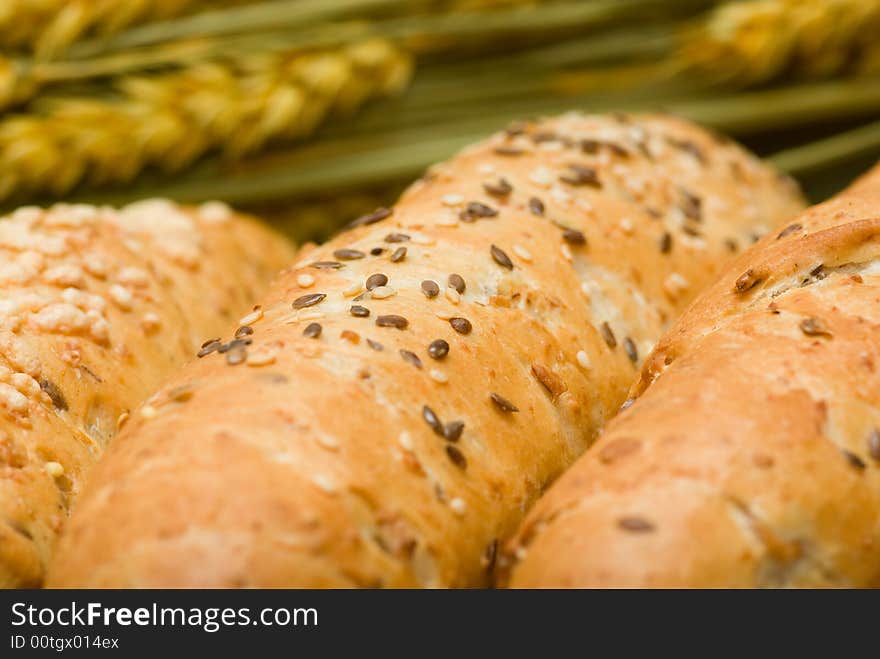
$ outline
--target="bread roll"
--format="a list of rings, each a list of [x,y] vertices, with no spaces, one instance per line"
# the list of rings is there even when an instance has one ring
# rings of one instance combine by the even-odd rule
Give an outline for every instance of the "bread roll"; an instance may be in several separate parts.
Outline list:
[[[757,587],[880,586],[880,171],[879,167],[840,196],[809,210],[741,256],[690,308],[649,358],[632,395],[639,398],[609,425],[601,440],[539,501],[511,547],[514,587]]]
[[[433,169],[405,193],[397,206],[361,218],[337,239],[300,257],[266,296],[246,354],[252,366],[231,365],[225,355],[212,354],[183,370],[159,395],[149,415],[135,414],[83,498],[57,554],[52,582],[56,586],[476,586],[485,584],[499,541],[509,536],[540,491],[578,456],[623,401],[640,362],[667,323],[737,246],[748,244],[754,232],[776,225],[801,205],[792,186],[742,150],[678,119],[662,117],[572,116],[516,125]],[[185,401],[170,400],[182,386],[193,394]]]
[[[214,202],[188,211],[161,200],[135,203],[119,211],[87,206],[57,206],[47,210],[25,207],[0,221],[0,586],[35,586],[41,583],[53,541],[88,472],[115,433],[118,419],[154,391],[172,370],[194,356],[201,343],[246,313],[271,276],[293,256],[287,244],[278,236],[248,219],[233,216],[225,206]],[[185,389],[174,394],[185,398]]]

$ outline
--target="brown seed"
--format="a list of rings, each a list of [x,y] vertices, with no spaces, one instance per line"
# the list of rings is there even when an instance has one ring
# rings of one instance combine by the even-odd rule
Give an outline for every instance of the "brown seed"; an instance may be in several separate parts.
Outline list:
[[[574,245],[583,245],[587,242],[583,232],[569,228],[564,228],[562,235],[564,240],[568,243]]]
[[[376,318],[376,325],[380,327],[393,327],[402,330],[408,328],[408,320],[402,316],[391,314],[389,315],[381,315]]]
[[[490,251],[491,255],[497,264],[509,270],[514,268],[513,263],[507,254],[501,249],[494,244],[491,244]]]
[[[346,228],[351,228],[370,225],[378,222],[392,215],[392,209],[381,207],[370,213],[357,218],[348,224]]]
[[[499,544],[498,539],[493,539],[486,547],[481,558],[481,565],[485,568],[486,572],[491,574],[494,570],[497,558]]]
[[[464,455],[457,447],[450,443],[446,445],[445,449],[448,457],[455,465],[463,470],[467,468],[467,462]]]
[[[738,245],[737,241],[731,238],[724,239],[724,244],[728,250],[732,253],[736,253],[738,250]]]
[[[237,345],[228,351],[226,355],[226,362],[230,365],[237,365],[243,363],[247,357],[247,353],[245,347],[242,345]]]
[[[490,394],[490,398],[497,408],[503,412],[518,412],[519,408],[507,399],[494,392]]]
[[[221,347],[222,343],[219,339],[214,339],[204,343],[201,348],[197,353],[197,357],[201,358],[217,350]]]
[[[301,296],[293,300],[292,307],[295,309],[300,309],[310,307],[318,304],[326,298],[326,294],[322,293],[314,293]]]
[[[366,280],[365,287],[369,292],[378,287],[387,285],[388,281],[388,277],[384,274],[380,273],[376,273],[369,276]]]
[[[680,190],[683,200],[680,207],[685,216],[690,219],[697,221],[702,221],[702,200],[697,196],[684,189]]]
[[[64,411],[68,409],[68,404],[64,395],[55,383],[47,379],[42,379],[39,383],[41,390],[47,394],[55,408],[60,411]]]
[[[495,197],[502,198],[507,197],[512,192],[513,188],[511,184],[507,180],[502,177],[496,182],[483,183],[483,187],[487,193]]]
[[[643,518],[634,516],[628,516],[618,519],[618,525],[620,529],[631,532],[640,533],[653,532],[655,529],[655,525],[649,521]]]
[[[624,340],[624,348],[626,353],[630,360],[634,363],[638,363],[638,351],[636,345],[630,337],[626,337]]]
[[[784,238],[790,235],[803,229],[803,225],[799,223],[793,223],[784,228],[777,236],[777,240]]]
[[[567,387],[561,378],[546,366],[534,362],[531,366],[531,372],[554,399],[566,391]]]
[[[216,343],[221,341],[220,337],[216,337],[205,341],[201,344],[200,348],[204,348],[208,346],[213,343]]]
[[[851,466],[856,469],[860,471],[865,470],[867,466],[865,462],[856,454],[845,449],[841,449],[841,452]]]
[[[364,306],[358,305],[352,305],[350,308],[350,314],[355,317],[370,317],[370,310]]]
[[[479,202],[469,202],[465,208],[460,213],[460,219],[465,222],[473,222],[481,218],[486,218],[493,217],[498,215],[498,211],[495,209]]]
[[[742,293],[752,289],[760,283],[763,278],[758,275],[753,269],[750,268],[736,280],[734,288],[735,292]]]
[[[304,337],[309,338],[316,338],[320,337],[322,331],[322,327],[318,322],[313,322],[306,326],[302,333]]]
[[[309,267],[326,270],[340,269],[344,267],[344,264],[334,261],[318,261],[311,263]]]
[[[592,155],[598,153],[601,144],[598,140],[592,139],[582,139],[580,145],[583,153]]]
[[[407,234],[395,232],[389,234],[385,236],[384,241],[388,243],[397,243],[406,242],[410,240],[410,236]]]
[[[399,352],[402,358],[407,362],[419,369],[422,369],[422,363],[419,357],[413,352],[402,348]]]
[[[378,256],[382,254],[385,250],[381,247],[375,247],[370,250],[370,254],[373,256]]]
[[[428,405],[424,405],[422,409],[422,417],[435,433],[442,437],[444,436],[444,430],[443,425],[436,414]]]
[[[365,257],[365,253],[359,250],[345,248],[336,250],[333,253],[334,257],[342,261],[349,260],[357,260]]]
[[[431,280],[423,280],[420,285],[422,290],[426,297],[431,298],[436,297],[439,293],[440,289],[439,285],[435,282]]]
[[[230,351],[239,347],[243,347],[251,344],[253,339],[247,338],[242,339],[235,339],[227,343],[221,345],[216,349],[220,353],[226,353]]]
[[[466,283],[463,277],[460,275],[454,273],[449,275],[447,282],[449,286],[453,288],[460,294],[464,294],[466,287]]]
[[[369,347],[376,351],[384,351],[384,346],[380,343],[371,339],[365,339]]]
[[[561,181],[569,184],[578,186],[587,185],[593,187],[601,187],[601,183],[594,168],[574,164],[569,166],[569,171],[559,177]]]
[[[803,333],[808,336],[824,336],[831,337],[832,333],[825,322],[820,319],[813,317],[804,319],[800,322],[799,326]]]
[[[664,232],[661,237],[659,242],[660,252],[665,254],[670,252],[672,248],[672,235],[668,232]]]
[[[427,351],[430,357],[436,360],[442,359],[449,353],[449,345],[444,339],[436,339],[429,344]]]
[[[463,421],[457,420],[446,424],[444,428],[444,438],[448,441],[454,443],[459,440],[463,432],[465,425]]]
[[[543,216],[545,212],[545,206],[541,199],[535,197],[531,197],[528,203],[529,209],[533,215],[538,216]]]
[[[242,338],[246,336],[252,335],[254,332],[253,327],[245,325],[239,327],[234,334],[234,338]]]
[[[515,147],[511,145],[499,145],[494,148],[494,153],[504,156],[517,156],[522,154],[523,150],[519,148]]]
[[[616,347],[617,343],[616,338],[608,322],[603,322],[600,328],[600,332],[608,347],[612,349]]]
[[[868,452],[871,458],[876,461],[880,461],[880,428],[875,428],[869,433],[867,442],[868,446]]]
[[[467,335],[472,331],[472,326],[470,322],[466,319],[462,317],[454,317],[449,319],[449,322],[453,329],[460,334]]]
[[[402,261],[405,257],[407,253],[407,247],[399,247],[391,254],[390,258],[391,262],[396,263]]]

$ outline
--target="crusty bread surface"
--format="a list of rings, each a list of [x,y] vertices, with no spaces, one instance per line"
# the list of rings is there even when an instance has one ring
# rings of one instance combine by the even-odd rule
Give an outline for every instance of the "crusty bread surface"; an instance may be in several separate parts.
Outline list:
[[[98,469],[60,544],[49,582],[56,586],[369,586],[486,586],[500,543],[510,536],[540,491],[578,457],[623,402],[640,364],[666,326],[731,255],[802,208],[794,186],[735,145],[682,120],[660,116],[570,116],[518,124],[436,167],[406,192],[394,209],[378,209],[324,246],[305,252],[275,283],[246,332],[252,344],[228,354],[213,353],[189,365],[131,419]],[[173,397],[182,388],[189,393],[184,401]]]
[[[538,502],[504,556],[512,587],[863,587],[880,585],[880,166],[834,199],[812,208],[741,255],[690,307],[645,363],[631,396],[638,398],[610,424],[600,440]]]
[[[203,340],[246,314],[273,274],[292,259],[292,251],[283,239],[250,219],[233,215],[225,205],[215,202],[187,209],[159,200],[148,200],[117,210],[81,205],[59,205],[48,209],[22,208],[0,221],[0,586],[33,587],[42,583],[52,544],[91,467],[101,455],[125,414],[152,393],[170,372],[195,356]]]

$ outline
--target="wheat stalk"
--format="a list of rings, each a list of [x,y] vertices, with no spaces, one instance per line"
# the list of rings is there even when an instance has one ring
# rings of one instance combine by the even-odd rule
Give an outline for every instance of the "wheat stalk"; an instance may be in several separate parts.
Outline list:
[[[129,181],[149,166],[168,172],[178,171],[211,150],[230,160],[263,147],[268,141],[305,138],[330,114],[350,112],[372,97],[399,91],[410,78],[410,57],[387,41],[371,40],[338,49],[325,51],[251,55],[238,60],[201,62],[170,74],[124,77],[115,83],[119,96],[109,99],[78,97],[43,100],[38,113],[10,116],[0,122],[0,199],[47,194],[62,195],[83,181],[94,185]]]
[[[880,0],[747,0],[721,4],[695,27],[685,31],[679,56],[686,70],[697,70],[725,83],[754,84],[766,82],[787,74],[805,78],[827,77],[852,70],[876,70],[880,54],[876,37],[880,32]]]

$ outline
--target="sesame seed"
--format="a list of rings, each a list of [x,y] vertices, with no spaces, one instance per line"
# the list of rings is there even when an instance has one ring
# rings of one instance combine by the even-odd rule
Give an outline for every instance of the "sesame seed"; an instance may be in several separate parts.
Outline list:
[[[239,324],[244,326],[246,325],[250,325],[262,319],[264,315],[263,309],[257,309],[240,319]]]
[[[388,277],[384,274],[380,273],[376,273],[369,276],[366,280],[365,284],[365,288],[369,291],[379,287],[384,286],[388,283]]]
[[[350,315],[357,317],[370,317],[370,310],[364,306],[358,305],[352,305],[350,308]]]
[[[201,349],[197,352],[197,357],[200,358],[204,357],[213,352],[219,349],[222,344],[219,338],[207,341],[203,343]]]
[[[423,280],[420,285],[422,291],[426,297],[431,298],[436,297],[439,293],[440,289],[439,285],[435,282],[431,280]]]
[[[404,431],[399,434],[398,438],[398,442],[402,448],[408,451],[412,451],[414,447],[411,436],[408,432]]]
[[[808,336],[824,336],[831,337],[832,334],[826,323],[820,319],[813,317],[804,319],[800,322],[799,326],[803,333]]]
[[[361,216],[352,221],[346,228],[351,228],[370,225],[378,222],[392,215],[392,209],[381,207],[375,210],[371,213]]]
[[[359,281],[355,281],[343,290],[342,293],[344,297],[353,297],[361,293],[363,289],[363,284]]]
[[[762,277],[758,276],[753,269],[750,268],[736,280],[734,288],[736,293],[743,293],[753,288],[762,281]]]
[[[581,367],[588,370],[591,366],[588,354],[582,350],[577,352],[576,357],[578,363]]]
[[[675,272],[671,272],[664,281],[663,286],[665,292],[669,295],[674,298],[679,295],[689,287],[689,283],[687,279],[679,273]]]
[[[405,257],[407,253],[407,247],[399,247],[391,254],[390,259],[394,263],[402,261]]]
[[[458,441],[462,435],[465,424],[463,421],[457,420],[447,423],[444,429],[444,438],[448,441],[454,443]]]
[[[784,228],[777,236],[777,240],[784,238],[794,233],[803,229],[803,225],[799,223],[793,223]]]
[[[398,352],[404,360],[419,369],[423,369],[422,363],[420,359],[416,354],[408,350],[402,349]]]
[[[400,243],[405,242],[410,240],[410,236],[407,234],[394,232],[389,234],[385,236],[384,241],[388,243]]]
[[[519,408],[507,399],[498,394],[493,392],[490,396],[491,401],[495,404],[497,408],[503,412],[518,412]]]
[[[262,350],[256,351],[248,354],[247,361],[248,366],[255,367],[269,365],[275,362],[277,357],[277,349],[266,349]]]
[[[461,275],[453,273],[449,275],[447,282],[448,286],[456,290],[459,294],[463,294],[466,289],[466,283],[464,279]]]
[[[315,282],[315,277],[307,273],[302,273],[297,276],[296,281],[298,285],[303,288],[307,288],[312,286]]]
[[[292,306],[295,309],[300,309],[310,307],[319,304],[326,298],[326,294],[322,293],[305,294],[297,298],[293,301]]]
[[[672,237],[671,233],[667,231],[662,234],[660,238],[659,244],[660,252],[665,254],[670,252],[672,247]]]
[[[859,456],[852,452],[845,449],[841,449],[841,452],[851,466],[856,469],[860,471],[865,470],[867,466],[865,462]]]
[[[247,358],[247,351],[243,345],[236,345],[227,351],[226,356],[226,361],[228,365],[237,365],[243,363]]]
[[[509,257],[504,251],[494,244],[490,245],[490,252],[493,259],[498,265],[509,270],[514,268],[513,263]]]
[[[638,351],[636,345],[630,337],[626,337],[624,340],[624,348],[626,353],[629,358],[633,363],[637,363],[638,359]]]
[[[458,225],[458,218],[452,215],[444,214],[439,217],[435,222],[435,226],[448,227],[454,227]]]
[[[445,194],[441,199],[441,203],[445,206],[452,207],[457,206],[463,203],[464,199],[461,195],[457,194]]]
[[[311,479],[316,486],[327,494],[332,494],[336,493],[337,489],[335,484],[331,478],[325,475],[319,474],[314,474]]]
[[[880,461],[880,428],[875,428],[869,433],[867,442],[868,446],[868,452],[872,459],[876,461]]]
[[[634,226],[632,222],[629,218],[623,218],[618,222],[619,226],[624,233],[628,235],[632,234],[634,230]]]
[[[448,382],[448,376],[442,371],[438,369],[432,369],[428,372],[431,379],[440,384],[444,384]]]
[[[371,297],[374,299],[386,299],[395,295],[396,295],[397,291],[393,287],[387,286],[379,286],[371,290]]]
[[[602,336],[609,348],[615,348],[617,344],[616,338],[608,322],[603,322],[600,326],[600,332]]]
[[[572,262],[574,257],[570,247],[568,243],[562,243],[560,247],[561,254],[566,261]]]
[[[481,218],[486,218],[498,216],[498,210],[479,202],[469,202],[465,208],[460,212],[460,220],[467,222],[473,222]]]
[[[309,338],[316,338],[320,337],[322,331],[322,327],[318,322],[313,322],[306,326],[302,333],[304,337]]]
[[[502,177],[497,180],[499,181],[483,183],[483,187],[486,192],[494,197],[503,198],[508,196],[512,192],[513,188],[511,184],[507,180]]]
[[[455,289],[451,287],[447,287],[444,291],[445,297],[452,303],[457,305],[461,299],[461,294]]]
[[[540,199],[536,197],[531,197],[528,203],[528,207],[531,213],[536,216],[543,216],[545,212],[545,205]]]
[[[54,461],[46,462],[44,466],[47,473],[53,478],[57,478],[63,475],[65,470],[62,464],[58,462]]]
[[[154,418],[158,415],[158,411],[154,406],[150,405],[144,405],[140,411],[140,415],[145,419],[150,419]]]
[[[452,444],[447,444],[445,448],[447,456],[453,463],[456,466],[463,470],[467,468],[467,462],[464,455],[457,447]]]
[[[529,180],[535,184],[542,187],[549,187],[553,181],[553,172],[545,166],[540,166],[528,174]]]
[[[369,347],[378,352],[384,351],[384,346],[380,343],[371,339],[365,339]]]
[[[618,520],[618,527],[623,530],[631,532],[640,533],[653,532],[655,528],[654,524],[640,517],[630,516],[623,517]]]
[[[253,328],[248,325],[241,326],[235,331],[234,336],[235,339],[239,339],[253,334],[254,332]]]
[[[402,330],[408,328],[408,320],[400,315],[392,315],[381,315],[376,318],[376,325],[380,327],[393,327]]]
[[[419,233],[412,236],[412,242],[419,245],[427,246],[431,246],[436,244],[436,239],[432,236],[424,234]]]
[[[571,228],[565,227],[562,234],[563,239],[568,243],[574,245],[582,245],[586,244],[586,238],[582,232]]]
[[[450,346],[444,339],[436,339],[429,344],[427,351],[430,357],[436,360],[442,359],[448,354]]]
[[[309,267],[316,269],[323,270],[329,270],[340,269],[344,267],[344,264],[334,261],[318,261],[311,263]]]
[[[451,510],[458,515],[464,515],[467,511],[467,503],[462,499],[457,497],[449,500],[449,505]]]
[[[442,437],[444,436],[444,430],[443,425],[436,414],[428,405],[424,405],[422,409],[422,417],[435,433],[436,434]]]
[[[596,171],[594,168],[573,164],[569,166],[569,171],[563,174],[559,178],[560,180],[571,185],[580,186],[602,187]]]
[[[462,317],[453,317],[448,320],[453,329],[460,334],[467,335],[472,331],[472,324],[466,319]]]
[[[532,262],[533,258],[530,252],[524,248],[516,244],[512,246],[512,250],[519,258],[528,263]]]

